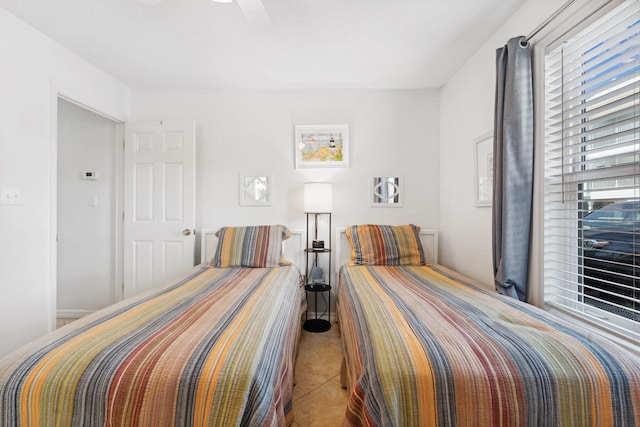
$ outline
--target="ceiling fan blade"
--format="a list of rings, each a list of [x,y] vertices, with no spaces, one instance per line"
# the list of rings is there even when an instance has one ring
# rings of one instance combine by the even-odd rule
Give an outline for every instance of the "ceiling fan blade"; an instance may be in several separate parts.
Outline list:
[[[236,0],[240,8],[248,22],[254,29],[263,30],[269,28],[272,23],[267,11],[264,6],[262,0]]]

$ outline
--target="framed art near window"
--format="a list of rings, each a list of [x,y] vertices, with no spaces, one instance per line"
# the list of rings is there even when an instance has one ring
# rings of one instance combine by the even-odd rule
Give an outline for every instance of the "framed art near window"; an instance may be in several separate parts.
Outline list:
[[[270,176],[262,175],[250,176],[240,175],[239,189],[240,205],[243,206],[270,206],[272,203],[272,180]]]
[[[492,205],[493,189],[493,134],[490,132],[479,137],[474,140],[475,193],[475,206],[482,207],[488,207]]]
[[[295,127],[295,168],[338,167],[349,167],[349,130],[348,125],[299,125]]]

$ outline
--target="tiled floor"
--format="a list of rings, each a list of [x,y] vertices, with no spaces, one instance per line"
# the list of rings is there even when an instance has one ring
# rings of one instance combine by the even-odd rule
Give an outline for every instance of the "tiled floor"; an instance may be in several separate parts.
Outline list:
[[[296,383],[293,396],[294,400],[294,427],[341,427],[348,396],[347,391],[340,386],[340,369],[342,356],[339,327],[334,323],[329,331],[321,333],[314,333],[302,331],[295,371]],[[75,319],[58,319],[56,326],[60,327],[73,321]]]
[[[334,323],[329,331],[321,333],[312,333],[303,330],[301,338],[296,366],[296,384],[294,388],[294,427],[332,427],[341,426],[348,397],[347,391],[340,386],[340,370],[342,355],[339,327]]]

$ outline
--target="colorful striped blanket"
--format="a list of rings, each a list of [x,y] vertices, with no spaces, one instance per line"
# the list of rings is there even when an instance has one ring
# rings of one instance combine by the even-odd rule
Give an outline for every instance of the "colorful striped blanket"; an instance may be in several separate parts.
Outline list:
[[[197,267],[181,280],[164,288],[126,300],[74,322],[0,360],[0,426],[239,426],[288,425],[293,422],[292,403],[294,361],[304,297],[298,269],[292,266],[276,268],[217,268]]]
[[[640,358],[621,348],[584,330],[580,331],[556,317],[534,307],[477,287],[443,267],[434,265],[420,267],[358,266],[341,268],[338,292],[338,318],[341,326],[350,396],[346,412],[345,424],[351,426],[628,426],[640,425]]]

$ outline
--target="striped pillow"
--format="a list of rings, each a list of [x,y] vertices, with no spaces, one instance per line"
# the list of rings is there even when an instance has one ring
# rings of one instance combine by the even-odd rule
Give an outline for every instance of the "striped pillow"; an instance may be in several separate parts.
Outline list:
[[[361,225],[351,226],[346,229],[346,235],[351,245],[352,250],[351,257],[351,265],[425,265],[425,260],[423,250],[419,237],[419,228],[412,224],[399,226],[377,225]]]
[[[263,226],[229,227],[223,227],[215,233],[218,239],[216,252],[211,262],[212,267],[277,267],[291,264],[283,259],[282,248],[282,242],[291,236],[290,230],[282,225],[267,225]]]

